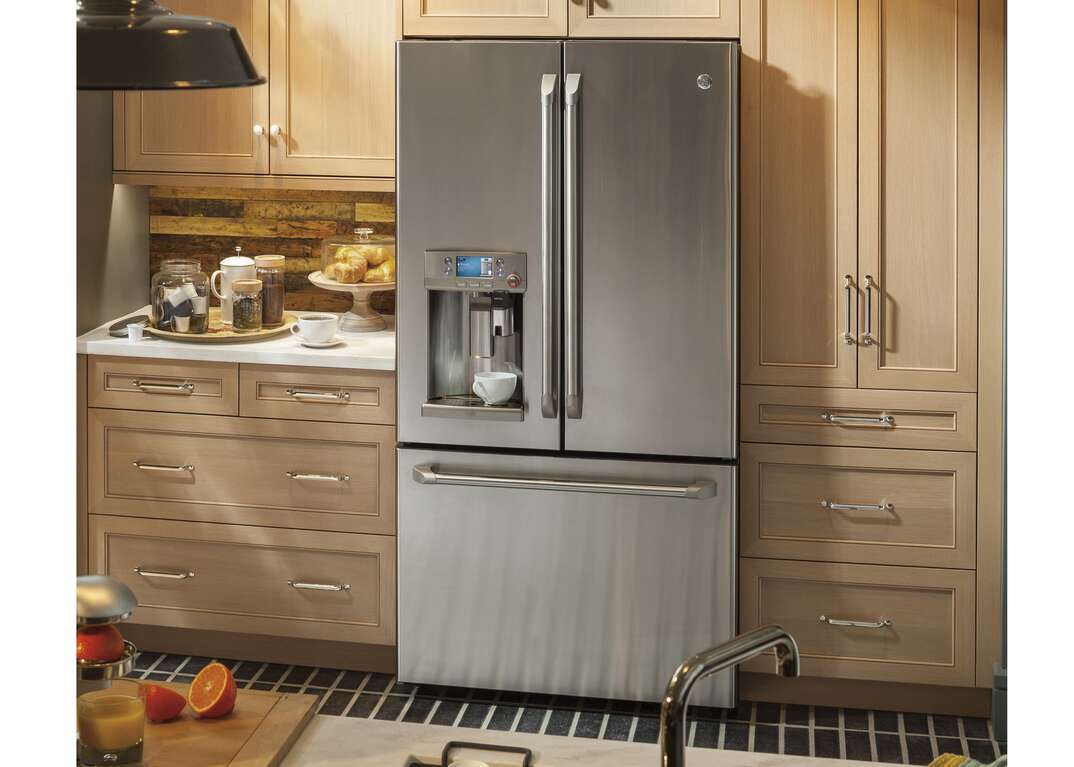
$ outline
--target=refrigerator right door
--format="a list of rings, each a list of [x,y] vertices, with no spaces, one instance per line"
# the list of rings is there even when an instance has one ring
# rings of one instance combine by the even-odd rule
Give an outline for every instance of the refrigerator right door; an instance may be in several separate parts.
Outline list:
[[[565,450],[730,459],[736,456],[737,182],[738,45],[729,42],[575,41],[565,43],[563,271]]]

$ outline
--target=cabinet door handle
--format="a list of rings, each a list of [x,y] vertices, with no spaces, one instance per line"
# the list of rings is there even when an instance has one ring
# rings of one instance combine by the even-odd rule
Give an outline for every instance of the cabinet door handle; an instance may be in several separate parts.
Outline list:
[[[270,127],[270,135],[275,138],[281,136],[281,127],[277,124],[272,124]]]
[[[291,397],[298,400],[307,400],[329,402],[348,402],[351,394],[347,391],[329,392],[322,392],[287,388],[286,393]]]
[[[894,416],[886,414],[879,416],[871,416],[849,415],[826,412],[821,415],[822,420],[828,423],[835,424],[855,424],[864,425],[868,424],[885,425],[894,425],[895,421]]]
[[[145,463],[137,460],[131,463],[137,469],[145,471],[173,472],[177,473],[182,472],[193,472],[195,468],[193,464],[170,465]]]
[[[558,418],[557,368],[555,336],[556,332],[557,286],[557,271],[554,264],[558,262],[557,246],[558,242],[557,222],[559,218],[558,183],[556,172],[558,153],[557,141],[559,133],[555,115],[556,96],[558,79],[556,74],[543,74],[541,84],[541,208],[542,330],[542,387],[541,406],[543,418]]]
[[[265,131],[264,127],[258,123],[253,126],[253,134],[258,137],[264,136]]]
[[[889,619],[881,619],[874,621],[858,621],[833,618],[823,615],[819,615],[819,621],[831,626],[844,627],[850,627],[872,629],[880,629],[893,627],[893,621]]]
[[[821,500],[819,504],[823,507],[833,511],[866,511],[889,512],[894,512],[895,507],[892,503],[870,504],[840,503],[828,500]]]
[[[873,333],[873,290],[875,286],[871,275],[866,275],[864,280],[865,284],[865,298],[866,302],[865,311],[865,329],[862,338],[862,344],[867,346],[876,344],[879,341]]]
[[[851,275],[847,274],[844,277],[844,292],[845,296],[844,317],[844,330],[842,337],[845,344],[852,345],[855,343],[852,331],[852,294],[853,292]]]
[[[345,583],[339,584],[327,584],[306,582],[302,582],[293,580],[289,580],[287,583],[292,588],[300,590],[307,590],[337,592],[349,591],[351,586]]]
[[[286,476],[291,479],[296,480],[325,481],[342,482],[346,482],[351,479],[350,475],[344,474],[331,474],[309,473],[291,471],[287,471]]]
[[[150,393],[158,393],[184,395],[191,395],[195,390],[195,384],[187,381],[179,384],[174,384],[158,382],[146,381],[139,379],[132,379],[131,384],[143,392]]]
[[[195,574],[193,571],[180,571],[150,570],[139,566],[134,568],[133,572],[144,577],[175,580],[181,580],[193,578]]]

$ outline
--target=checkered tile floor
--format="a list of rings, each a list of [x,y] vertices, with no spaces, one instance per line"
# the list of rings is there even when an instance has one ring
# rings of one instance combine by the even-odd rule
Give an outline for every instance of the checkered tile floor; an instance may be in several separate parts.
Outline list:
[[[240,688],[316,694],[320,699],[318,714],[549,735],[651,743],[657,742],[658,703],[606,700],[400,683],[386,674],[220,659],[233,673]],[[959,753],[987,764],[1006,752],[1006,743],[995,741],[990,721],[977,718],[803,706],[743,701],[735,710],[689,708],[689,746],[922,765],[926,765],[940,753]],[[152,681],[190,682],[195,674],[213,659],[142,652],[130,677]],[[465,739],[480,740],[471,733]]]

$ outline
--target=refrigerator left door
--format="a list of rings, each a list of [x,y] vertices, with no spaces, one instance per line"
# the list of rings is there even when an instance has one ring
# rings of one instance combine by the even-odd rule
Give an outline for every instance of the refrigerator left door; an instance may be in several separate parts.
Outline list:
[[[400,442],[512,448],[557,449],[561,446],[558,409],[551,407],[558,374],[558,352],[555,298],[558,291],[558,147],[560,140],[559,100],[562,45],[557,42],[517,41],[404,41],[398,44],[397,198],[398,210],[398,433]],[[425,286],[427,251],[456,252],[437,261],[441,268],[455,269],[455,254],[486,253],[524,260],[522,307],[512,330],[522,336],[521,358],[522,419],[497,420],[495,409],[422,407],[447,395],[457,401],[471,392],[471,369],[469,292],[433,293]]]
[[[695,653],[732,638],[735,622],[735,470],[733,466],[400,449],[398,455],[399,507],[398,544],[398,676],[402,681],[646,701],[659,700],[679,663]],[[690,702],[714,706],[733,706],[730,670],[699,683]]]

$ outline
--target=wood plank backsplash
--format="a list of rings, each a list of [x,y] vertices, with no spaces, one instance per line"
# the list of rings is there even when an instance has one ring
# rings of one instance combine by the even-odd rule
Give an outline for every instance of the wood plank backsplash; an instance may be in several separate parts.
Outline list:
[[[344,311],[350,307],[350,295],[322,290],[310,284],[306,276],[321,267],[320,256],[321,242],[325,237],[352,232],[356,226],[370,226],[378,234],[395,234],[395,195],[391,193],[295,190],[262,190],[155,186],[149,191],[150,235],[150,273],[156,273],[162,261],[171,258],[197,259],[206,275],[216,270],[221,259],[234,254],[234,248],[241,245],[244,255],[280,254],[286,256],[286,308],[293,310]],[[374,293],[372,305],[383,313],[395,314],[395,292]]]

